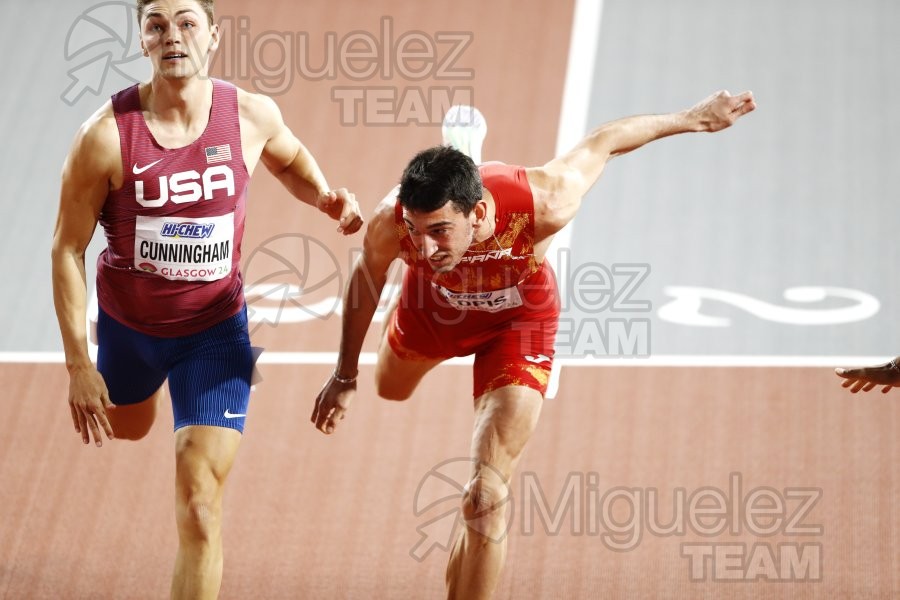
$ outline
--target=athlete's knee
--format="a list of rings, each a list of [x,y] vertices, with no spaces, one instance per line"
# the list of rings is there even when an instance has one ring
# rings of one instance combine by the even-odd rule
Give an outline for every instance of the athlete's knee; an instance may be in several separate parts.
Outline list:
[[[376,391],[379,397],[391,401],[403,401],[407,400],[411,397],[413,389],[398,383],[396,375],[392,377],[390,373],[379,364],[376,368],[375,379]]]
[[[138,441],[144,438],[149,433],[150,427],[137,428],[116,426],[114,424],[113,429],[115,439],[129,441]]]
[[[137,441],[144,438],[150,431],[154,422],[155,417],[155,413],[142,413],[131,410],[127,407],[118,407],[108,411],[107,415],[113,430],[114,435],[116,439],[132,441]]]
[[[188,443],[177,449],[177,499],[176,514],[179,533],[183,541],[206,543],[216,538],[220,533],[222,494],[224,483],[224,476],[219,475],[209,462],[204,458],[191,453],[191,444]]]
[[[497,477],[488,477],[478,474],[466,485],[462,503],[462,513],[470,531],[476,535],[496,541],[502,537],[507,524],[506,517],[507,506],[511,499],[511,492],[508,485]]]
[[[163,388],[161,387],[144,401],[134,404],[117,406],[106,412],[116,439],[135,441],[145,438],[154,424],[158,402],[163,393]]]
[[[211,541],[219,535],[221,519],[221,484],[212,477],[206,478],[196,478],[192,481],[179,482],[177,509],[177,522],[180,536],[183,540],[202,543]]]
[[[205,543],[212,541],[219,535],[221,519],[221,508],[216,500],[206,497],[196,496],[179,503],[178,510],[178,526],[180,537],[185,541]]]
[[[412,396],[412,390],[402,388],[388,381],[376,381],[377,394],[383,399],[391,401],[406,401]]]

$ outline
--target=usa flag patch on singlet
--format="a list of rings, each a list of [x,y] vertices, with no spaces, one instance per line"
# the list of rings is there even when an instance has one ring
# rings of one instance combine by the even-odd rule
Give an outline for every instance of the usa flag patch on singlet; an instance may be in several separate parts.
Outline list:
[[[232,160],[231,149],[230,144],[226,144],[218,146],[208,147],[205,150],[207,164],[213,164],[230,161]]]

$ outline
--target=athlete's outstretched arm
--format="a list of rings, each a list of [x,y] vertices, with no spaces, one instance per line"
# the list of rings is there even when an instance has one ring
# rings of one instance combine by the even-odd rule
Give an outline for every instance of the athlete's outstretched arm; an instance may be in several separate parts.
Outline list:
[[[92,237],[114,173],[121,170],[117,129],[111,109],[101,111],[82,126],[63,168],[59,211],[54,233],[52,251],[52,274],[54,302],[64,347],[67,367],[70,378],[68,399],[74,426],[85,444],[89,444],[91,433],[97,446],[102,446],[100,427],[111,440],[113,432],[105,411],[114,408],[102,377],[91,361],[87,348],[85,251]]]
[[[358,204],[353,194],[344,188],[331,191],[323,174],[313,156],[285,124],[281,112],[273,100],[263,95],[245,93],[242,97],[242,112],[262,133],[265,140],[261,155],[262,162],[296,198],[320,210],[339,223],[338,230],[348,236],[361,228],[363,221]]]
[[[842,387],[847,388],[854,394],[860,391],[868,392],[878,386],[882,386],[882,392],[886,393],[894,387],[900,387],[900,357],[897,357],[886,363],[862,368],[836,368],[836,374],[843,379]]]
[[[756,106],[752,93],[748,91],[734,97],[724,90],[706,98],[687,110],[669,114],[632,116],[607,123],[594,130],[570,151],[554,159],[542,167],[527,169],[527,176],[535,197],[535,206],[538,229],[537,236],[539,241],[560,230],[574,218],[583,197],[598,179],[610,158],[632,151],[650,142],[676,134],[692,132],[716,132],[731,126],[738,118],[754,110]]]
[[[380,299],[391,263],[399,256],[400,246],[395,229],[394,208],[396,194],[392,193],[380,203],[366,232],[362,253],[354,267],[344,295],[342,330],[338,361],[334,373],[328,380],[317,397],[311,419],[316,428],[327,434],[332,433],[349,408],[356,393],[356,377],[358,373],[358,362],[363,343]],[[343,384],[338,378],[351,381]]]

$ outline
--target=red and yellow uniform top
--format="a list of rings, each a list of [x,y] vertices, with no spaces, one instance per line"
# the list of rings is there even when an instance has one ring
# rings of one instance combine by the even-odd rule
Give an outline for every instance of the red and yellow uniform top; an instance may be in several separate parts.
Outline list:
[[[472,293],[494,291],[515,286],[539,270],[540,265],[534,258],[534,209],[532,195],[523,169],[498,163],[480,166],[483,186],[490,191],[496,205],[496,224],[495,233],[491,238],[473,244],[453,270],[445,273],[435,274],[427,260],[417,249],[412,240],[402,216],[402,208],[398,201],[396,209],[396,225],[401,244],[401,257],[418,275],[447,290],[460,293]]]
[[[554,274],[546,260],[538,262],[535,256],[534,201],[524,168],[489,162],[479,168],[483,185],[493,197],[496,210],[496,227],[493,237],[471,245],[456,268],[444,273],[436,273],[414,245],[402,216],[402,208],[398,201],[395,214],[396,231],[401,245],[401,257],[409,267],[405,273],[399,305],[389,324],[388,339],[394,352],[406,359],[432,359],[475,354],[475,397],[504,385],[524,385],[545,392],[553,355],[553,348],[559,313],[559,301]]]

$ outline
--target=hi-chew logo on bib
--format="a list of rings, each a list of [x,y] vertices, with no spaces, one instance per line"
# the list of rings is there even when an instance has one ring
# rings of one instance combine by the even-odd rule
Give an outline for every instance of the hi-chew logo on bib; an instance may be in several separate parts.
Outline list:
[[[175,238],[206,239],[210,237],[215,227],[215,223],[199,222],[180,222],[168,221],[163,224],[160,234],[164,237]]]
[[[451,291],[441,286],[435,285],[451,306],[460,310],[477,310],[489,312],[497,312],[508,309],[522,306],[523,302],[517,286],[488,292],[467,293]]]
[[[215,281],[223,278],[231,273],[234,238],[234,214],[196,219],[169,217],[154,217],[138,216],[136,220],[134,255],[134,268],[175,281]]]

